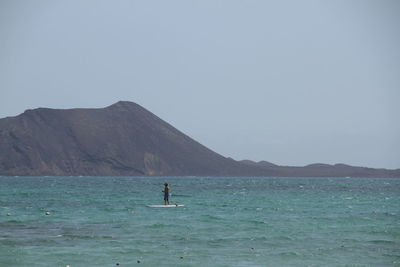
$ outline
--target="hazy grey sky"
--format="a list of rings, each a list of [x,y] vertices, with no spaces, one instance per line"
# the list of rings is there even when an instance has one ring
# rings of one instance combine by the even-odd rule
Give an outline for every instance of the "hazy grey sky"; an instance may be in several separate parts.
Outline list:
[[[133,101],[143,106],[193,138],[217,152],[235,159],[265,160],[284,165],[304,165],[317,162],[330,163],[345,163],[362,166],[400,168],[400,1],[375,0],[289,1],[244,0],[158,1],[38,0],[34,1],[0,0],[0,117],[15,116],[30,108],[45,107],[62,108],[107,106],[119,100]]]

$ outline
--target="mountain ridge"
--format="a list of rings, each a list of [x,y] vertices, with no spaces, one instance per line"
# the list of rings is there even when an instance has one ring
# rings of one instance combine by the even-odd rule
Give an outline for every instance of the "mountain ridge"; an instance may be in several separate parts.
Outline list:
[[[400,169],[392,170],[357,167],[341,164],[332,165],[324,164],[311,164],[303,167],[280,166],[265,161],[255,162],[248,160],[238,161],[222,156],[191,138],[138,104],[127,101],[120,101],[104,108],[89,108],[55,109],[45,108],[29,109],[17,116],[0,119],[0,175],[82,175],[105,176],[109,175],[122,176],[255,176],[306,176],[381,177],[400,177]]]

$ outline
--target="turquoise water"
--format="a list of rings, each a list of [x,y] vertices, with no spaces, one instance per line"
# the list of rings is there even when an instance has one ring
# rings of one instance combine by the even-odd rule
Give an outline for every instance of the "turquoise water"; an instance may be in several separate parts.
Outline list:
[[[200,177],[137,178],[109,177],[0,177],[0,266],[72,266],[176,266],[400,266],[400,179],[282,178],[222,178]],[[171,185],[172,201],[186,206],[177,208],[148,208],[145,204],[162,204],[164,181]]]

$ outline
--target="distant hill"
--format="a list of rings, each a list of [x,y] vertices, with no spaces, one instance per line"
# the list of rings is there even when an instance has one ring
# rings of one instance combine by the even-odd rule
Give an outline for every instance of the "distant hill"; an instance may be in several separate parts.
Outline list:
[[[0,175],[95,175],[104,176],[108,175],[129,176],[155,175],[164,176],[174,175],[183,176],[187,175],[202,176],[315,176],[386,177],[400,177],[400,170],[390,170],[355,167],[344,165],[329,165],[319,164],[302,167],[285,167],[266,162],[238,161],[224,157],[212,151],[176,129],[153,114],[135,103],[121,101],[106,108],[94,109],[69,109],[65,110],[42,108],[26,111],[18,116],[0,119]]]
[[[383,169],[378,169],[363,167],[356,167],[348,165],[342,164],[328,165],[330,164],[313,164],[302,167],[285,166],[281,166],[275,165],[271,163],[263,161],[257,163],[255,162],[242,161],[242,163],[248,164],[262,168],[266,170],[271,171],[279,172],[281,174],[278,176],[293,177],[395,177],[400,178],[400,169],[393,170]]]

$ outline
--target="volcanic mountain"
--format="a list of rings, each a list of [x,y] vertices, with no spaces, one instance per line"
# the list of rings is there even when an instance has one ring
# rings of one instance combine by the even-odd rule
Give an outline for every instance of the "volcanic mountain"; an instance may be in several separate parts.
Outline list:
[[[108,107],[99,109],[71,109],[65,110],[42,108],[26,111],[19,116],[0,119],[0,174],[5,175],[218,175],[230,175],[261,174],[266,172],[224,157],[208,149],[135,103],[121,101]]]
[[[367,177],[371,176],[394,177],[400,177],[400,170],[373,169],[347,166],[315,165],[303,167],[282,167],[267,162],[237,161],[222,156],[212,151],[184,134],[142,107],[132,102],[121,101],[106,108],[94,109],[56,109],[40,108],[26,111],[18,116],[0,119],[0,175],[51,175],[68,176],[72,175],[99,176],[113,175],[117,176],[172,175],[184,176],[188,175],[197,176],[356,176]]]

